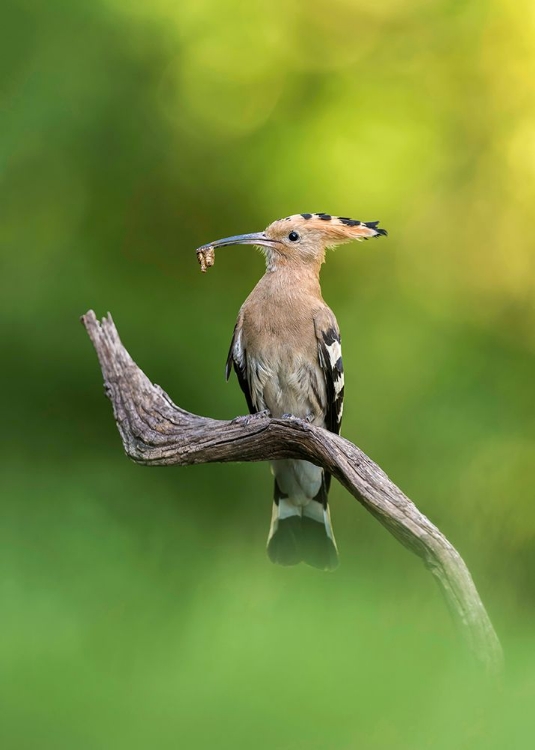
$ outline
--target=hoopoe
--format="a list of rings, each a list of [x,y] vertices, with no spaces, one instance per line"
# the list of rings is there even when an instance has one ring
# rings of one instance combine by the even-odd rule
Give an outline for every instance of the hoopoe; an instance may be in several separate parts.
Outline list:
[[[227,381],[233,366],[251,414],[268,411],[272,417],[296,416],[339,434],[343,407],[344,381],[339,328],[334,314],[322,298],[319,279],[320,268],[325,259],[326,248],[353,240],[362,240],[387,234],[386,230],[378,227],[379,222],[364,222],[322,213],[303,213],[272,222],[263,232],[228,237],[205,245],[198,252],[229,245],[250,244],[258,246],[266,257],[266,271],[240,309],[232,339],[226,367]],[[328,506],[330,474],[306,460],[283,459],[270,462],[275,481],[272,518],[267,547],[269,558],[280,565],[293,565],[302,561],[317,568],[331,570],[338,565],[338,554]]]

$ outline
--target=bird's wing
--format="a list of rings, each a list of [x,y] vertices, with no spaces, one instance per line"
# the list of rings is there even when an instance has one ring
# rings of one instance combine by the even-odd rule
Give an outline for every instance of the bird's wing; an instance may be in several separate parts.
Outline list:
[[[339,434],[342,420],[344,389],[344,377],[342,360],[340,335],[336,319],[330,308],[324,307],[314,317],[315,332],[318,344],[318,353],[319,363],[326,387],[327,401],[325,411],[325,428],[334,433]]]
[[[242,338],[241,334],[242,328],[242,316],[240,315],[236,323],[233,334],[227,359],[225,372],[227,381],[229,379],[232,367],[234,368],[241,388],[245,396],[250,414],[256,413],[257,409],[253,405],[247,374],[247,361],[246,352],[242,345]]]

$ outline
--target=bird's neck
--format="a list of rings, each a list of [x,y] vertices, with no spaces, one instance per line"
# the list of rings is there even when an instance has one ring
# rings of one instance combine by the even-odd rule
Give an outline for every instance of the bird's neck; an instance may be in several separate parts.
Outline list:
[[[273,298],[311,296],[321,298],[321,291],[319,275],[320,266],[307,265],[291,263],[278,263],[270,267],[267,267],[264,275],[258,284],[259,290]]]
[[[315,276],[318,279],[321,266],[325,260],[325,248],[310,248],[302,247],[299,252],[293,251],[289,251],[285,248],[278,248],[275,250],[271,248],[261,247],[266,259],[266,273],[274,273],[279,272],[291,274],[300,274],[304,273]]]
[[[301,255],[297,255],[293,253],[284,253],[280,251],[274,251],[268,248],[263,248],[266,261],[266,273],[305,274],[319,278],[320,268],[325,259],[325,252],[319,253]]]

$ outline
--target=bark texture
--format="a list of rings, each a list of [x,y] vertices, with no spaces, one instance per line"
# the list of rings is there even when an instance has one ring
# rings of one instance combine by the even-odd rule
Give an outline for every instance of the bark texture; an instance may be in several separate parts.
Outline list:
[[[348,440],[299,419],[273,419],[268,416],[240,417],[231,421],[221,421],[192,414],[175,405],[162,388],[152,383],[134,362],[124,347],[110,314],[99,322],[92,310],[81,319],[97,352],[104,380],[106,393],[112,404],[115,418],[127,456],[137,463],[147,465],[185,465],[215,462],[258,461],[286,458],[307,459],[327,469],[401,544],[420,557],[439,584],[451,612],[473,655],[490,672],[500,672],[503,658],[500,643],[466,565],[454,547],[370,458]]]

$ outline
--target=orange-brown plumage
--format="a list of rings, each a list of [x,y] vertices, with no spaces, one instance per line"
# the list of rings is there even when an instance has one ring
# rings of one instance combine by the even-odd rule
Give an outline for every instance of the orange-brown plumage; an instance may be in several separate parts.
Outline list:
[[[298,214],[273,222],[263,232],[226,238],[199,248],[197,252],[202,254],[215,248],[235,244],[253,244],[259,246],[266,256],[266,272],[241,307],[231,344],[227,365],[227,378],[233,366],[252,413],[268,410],[277,418],[287,414],[306,419],[338,434],[342,416],[344,382],[339,331],[335,316],[322,298],[319,277],[320,267],[324,260],[326,248],[354,240],[361,240],[387,234],[376,222],[365,222],[319,213],[315,214]],[[306,461],[284,460],[271,463],[275,481],[273,516],[268,542],[268,554],[274,562],[289,565],[303,561],[318,568],[329,569],[336,567],[338,558],[327,501],[330,478],[323,470]]]

